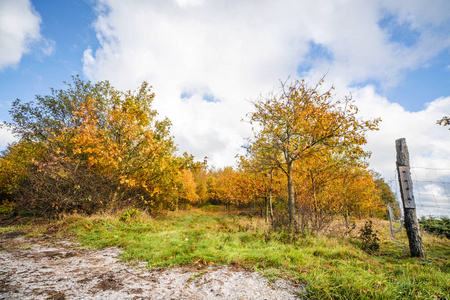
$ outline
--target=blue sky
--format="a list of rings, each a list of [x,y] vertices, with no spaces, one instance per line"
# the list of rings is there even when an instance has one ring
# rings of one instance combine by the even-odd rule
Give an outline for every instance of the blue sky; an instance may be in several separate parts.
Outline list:
[[[71,81],[71,75],[82,74],[82,56],[87,46],[97,47],[98,43],[93,26],[96,17],[92,5],[86,1],[32,1],[36,15],[41,17],[40,33],[45,40],[33,41],[30,47],[30,53],[23,55],[18,63],[4,68],[0,70],[0,100],[1,110],[0,119],[4,120],[8,118],[7,108],[9,103],[16,98],[26,101],[32,100],[36,94],[47,95],[50,91],[50,87],[59,88],[64,87],[63,81]],[[43,53],[43,48],[53,48],[50,55]]]
[[[369,134],[367,150],[372,151],[371,167],[391,179],[395,168],[394,140],[405,136],[410,147],[412,163],[417,167],[438,167],[450,170],[450,131],[435,124],[437,119],[450,113],[450,2],[446,0],[410,0],[347,1],[265,0],[256,1],[156,0],[141,1],[101,0],[54,1],[0,0],[0,121],[9,120],[8,109],[14,99],[33,100],[35,94],[46,95],[52,88],[64,88],[63,81],[71,82],[71,76],[77,74],[88,81],[109,80],[119,89],[135,89],[145,80],[153,85],[156,96],[154,104],[161,116],[167,116],[173,123],[172,132],[180,149],[194,154],[199,160],[208,155],[211,163],[220,166],[233,164],[245,137],[251,136],[249,125],[240,121],[251,108],[248,100],[277,89],[280,81],[290,77],[301,77],[313,83],[326,73],[326,83],[336,86],[336,97],[352,94],[363,118],[383,118],[379,131]],[[0,148],[15,139],[3,128],[0,132]],[[450,171],[441,176],[450,176]]]

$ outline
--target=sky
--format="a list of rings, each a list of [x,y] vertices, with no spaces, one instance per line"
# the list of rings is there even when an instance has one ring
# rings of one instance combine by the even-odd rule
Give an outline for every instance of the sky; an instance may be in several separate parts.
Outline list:
[[[64,88],[74,74],[91,81],[108,80],[119,90],[135,90],[144,81],[150,82],[156,95],[153,105],[161,117],[168,117],[173,123],[172,132],[179,149],[193,154],[200,160],[207,156],[210,164],[219,167],[235,164],[235,155],[242,152],[244,138],[252,136],[250,124],[241,121],[252,108],[251,101],[279,89],[280,82],[292,78],[302,78],[313,84],[325,75],[326,86],[334,85],[336,99],[351,94],[363,119],[382,118],[378,131],[369,133],[366,150],[371,151],[370,168],[378,172],[395,187],[395,139],[406,138],[417,183],[419,214],[424,214],[450,213],[450,149],[450,130],[436,124],[437,120],[450,113],[450,1],[444,0],[338,0],[147,0],[70,0],[65,1],[35,0],[0,0],[0,121],[10,121],[8,110],[16,98],[26,102],[33,100],[35,95],[50,95],[50,88]],[[0,130],[0,148],[16,139],[4,128]]]

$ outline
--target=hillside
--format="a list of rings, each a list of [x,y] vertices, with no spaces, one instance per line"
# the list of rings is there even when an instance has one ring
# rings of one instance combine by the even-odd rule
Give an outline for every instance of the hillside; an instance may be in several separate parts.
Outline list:
[[[206,276],[211,268],[224,265],[231,266],[231,272],[259,272],[272,283],[281,278],[288,280],[290,289],[297,287],[297,293],[311,299],[428,299],[438,298],[445,299],[450,297],[450,243],[448,239],[423,233],[424,244],[427,252],[427,259],[409,258],[405,232],[398,233],[394,242],[388,235],[388,225],[386,221],[373,220],[373,232],[379,239],[379,249],[367,252],[363,251],[362,239],[358,237],[365,220],[358,221],[356,228],[346,235],[331,226],[328,231],[317,235],[296,234],[271,230],[259,216],[243,216],[222,211],[221,207],[211,207],[179,212],[167,212],[156,217],[151,217],[137,210],[129,210],[116,214],[101,214],[89,217],[77,215],[67,216],[58,221],[40,223],[22,218],[22,224],[8,225],[1,228],[3,253],[9,253],[17,249],[33,249],[38,245],[35,238],[66,240],[70,238],[77,242],[67,253],[74,253],[97,249],[104,251],[115,251],[116,247],[121,249],[120,259],[133,265],[146,265],[150,271],[161,270],[169,271],[181,267],[191,271],[192,280]],[[23,232],[25,242],[17,246],[3,244],[7,235],[18,231]]]

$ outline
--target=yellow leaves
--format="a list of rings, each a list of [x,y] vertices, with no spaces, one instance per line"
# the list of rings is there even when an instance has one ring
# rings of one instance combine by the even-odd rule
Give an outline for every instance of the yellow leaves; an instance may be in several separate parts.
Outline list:
[[[188,201],[192,203],[198,202],[199,198],[199,197],[196,192],[197,186],[196,182],[194,180],[192,172],[188,170],[182,170],[178,175],[178,179],[181,185],[181,187],[178,193],[177,197]]]
[[[125,177],[121,177],[119,183],[120,181],[120,184],[130,187],[134,187],[138,185],[138,184],[137,180],[131,178]]]
[[[365,132],[377,129],[379,119],[364,121],[357,116],[358,109],[350,95],[341,99],[333,100],[332,88],[324,92],[318,89],[324,82],[322,78],[316,85],[311,87],[303,80],[293,80],[282,85],[278,95],[269,94],[266,99],[260,99],[254,103],[255,112],[249,114],[249,118],[257,125],[254,140],[246,147],[249,158],[265,166],[276,166],[286,174],[287,179],[295,182],[297,200],[308,210],[321,215],[326,212],[340,213],[342,209],[353,210],[360,212],[376,208],[377,199],[373,197],[373,182],[364,169],[364,160],[369,154],[360,147],[366,143]],[[358,195],[364,197],[369,205],[358,210]],[[250,182],[257,189],[262,187],[261,182]],[[293,193],[289,190],[284,193],[290,195],[289,199],[294,199]],[[287,171],[293,169],[292,175]]]

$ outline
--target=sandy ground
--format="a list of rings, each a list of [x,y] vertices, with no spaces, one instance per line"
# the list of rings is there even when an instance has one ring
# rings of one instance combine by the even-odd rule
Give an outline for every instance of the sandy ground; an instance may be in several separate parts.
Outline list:
[[[258,273],[241,270],[227,266],[203,266],[180,268],[148,270],[143,262],[135,262],[133,265],[121,262],[118,258],[121,249],[109,248],[97,251],[81,249],[76,243],[48,236],[36,238],[25,237],[23,232],[11,232],[0,237],[0,299],[52,299],[56,300],[69,299],[299,299],[305,287],[280,278],[272,284]]]

